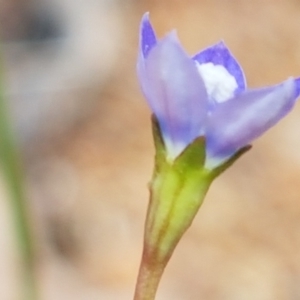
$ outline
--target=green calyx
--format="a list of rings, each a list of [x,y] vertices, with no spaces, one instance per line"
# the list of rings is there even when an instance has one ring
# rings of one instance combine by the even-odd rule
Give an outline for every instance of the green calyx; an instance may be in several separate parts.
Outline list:
[[[173,161],[168,161],[165,148],[157,120],[152,116],[153,133],[156,151],[155,162],[155,168],[150,187],[151,196],[149,205],[145,231],[145,254],[149,259],[153,260],[157,263],[167,263],[172,253],[183,234],[189,227],[202,203],[212,181],[215,178],[229,167],[238,158],[250,148],[248,147],[243,148],[227,161],[213,170],[207,170],[204,165],[206,156],[205,151],[205,137],[200,137],[196,139]]]

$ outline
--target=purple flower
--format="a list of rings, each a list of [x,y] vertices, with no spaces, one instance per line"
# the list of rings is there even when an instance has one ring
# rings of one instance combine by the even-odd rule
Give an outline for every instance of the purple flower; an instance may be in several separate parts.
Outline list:
[[[138,76],[142,90],[152,111],[158,120],[167,152],[168,159],[173,160],[192,142],[199,136],[204,135],[206,139],[206,167],[210,169],[217,166],[235,154],[238,150],[247,145],[274,125],[292,109],[300,92],[300,80],[291,78],[277,85],[258,89],[246,89],[246,83],[243,70],[222,41],[208,48],[191,57],[183,50],[174,31],[158,41],[149,20],[149,16],[147,12],[142,18],[140,30],[140,42],[137,68]]]

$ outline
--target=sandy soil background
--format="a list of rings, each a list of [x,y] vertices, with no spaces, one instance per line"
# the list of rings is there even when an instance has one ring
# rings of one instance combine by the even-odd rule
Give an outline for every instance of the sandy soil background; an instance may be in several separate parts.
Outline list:
[[[258,87],[277,83],[289,77],[300,75],[300,1],[221,0],[200,1],[99,1],[73,2],[65,1],[33,1],[31,7],[42,7],[41,12],[52,12],[54,28],[62,26],[63,34],[53,30],[53,36],[41,35],[46,41],[31,38],[2,17],[6,32],[4,47],[7,67],[8,95],[24,161],[27,193],[38,245],[39,277],[42,295],[45,300],[76,299],[132,299],[142,245],[143,226],[148,198],[147,183],[151,176],[153,161],[153,148],[149,121],[150,112],[139,90],[135,70],[139,21],[144,11],[150,11],[153,24],[160,36],[176,27],[180,38],[187,51],[192,54],[223,38],[243,67],[250,87]],[[254,143],[254,147],[229,170],[214,182],[202,207],[192,226],[179,245],[165,273],[156,299],[189,300],[199,299],[214,300],[300,300],[300,108],[299,104],[287,118]],[[18,299],[19,259],[15,244],[10,207],[2,180],[0,186],[0,298],[4,300]],[[24,1],[3,1],[2,9],[19,18],[19,24],[27,24],[23,13]]]

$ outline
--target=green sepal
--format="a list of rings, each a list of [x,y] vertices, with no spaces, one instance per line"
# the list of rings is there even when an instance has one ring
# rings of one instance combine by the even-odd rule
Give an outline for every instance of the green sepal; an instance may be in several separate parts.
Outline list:
[[[155,173],[159,171],[162,165],[165,163],[166,159],[166,148],[163,139],[158,121],[154,114],[153,113],[151,117],[152,129],[152,133],[154,142],[155,150]]]
[[[180,155],[175,159],[174,163],[174,167],[184,170],[188,168],[189,169],[198,169],[204,166],[206,157],[205,148],[206,148],[205,141],[205,136],[201,136],[196,138],[192,143],[188,145]],[[156,171],[162,167],[166,163],[167,157],[166,148],[163,139],[158,121],[154,114],[151,117],[152,127],[152,131],[155,148],[155,157]]]
[[[196,138],[192,143],[188,145],[180,155],[175,159],[174,163],[174,167],[178,169],[179,171],[183,173],[194,170],[194,171],[198,171],[204,167],[206,156],[205,150],[206,148],[205,138],[206,137],[203,136]]]
[[[226,161],[219,166],[214,169],[210,171],[210,173],[213,178],[215,178],[225,171],[226,170],[238,159],[244,154],[249,151],[252,147],[251,145],[247,145],[239,150],[232,156]]]

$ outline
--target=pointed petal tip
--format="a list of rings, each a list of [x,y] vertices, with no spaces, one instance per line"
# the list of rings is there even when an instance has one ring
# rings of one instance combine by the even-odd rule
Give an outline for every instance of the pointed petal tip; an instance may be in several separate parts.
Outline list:
[[[223,39],[221,40],[217,43],[211,46],[211,47],[219,50],[222,51],[228,55],[229,55],[235,60],[237,64],[239,64],[237,60],[233,54],[232,53],[232,52]]]
[[[151,24],[149,17],[149,12],[145,12],[141,20],[140,27],[140,50],[144,57],[148,57],[146,56],[148,55],[150,50],[156,45],[157,41],[156,37],[155,32]]]
[[[283,91],[284,95],[285,93],[286,98],[290,98],[291,100],[291,108],[295,103],[300,94],[300,77],[299,79],[295,79],[292,77],[290,77],[281,84]]]
[[[296,93],[296,97],[297,99],[300,95],[300,77],[295,79],[294,78],[295,86]]]
[[[167,34],[166,35],[161,41],[163,43],[172,43],[173,45],[175,44],[181,46],[180,41],[178,37],[177,31],[174,29],[172,30]]]
[[[150,13],[149,12],[145,12],[142,17],[141,21],[141,25],[142,24],[146,22],[150,22]]]
[[[158,42],[155,48],[155,52],[158,56],[162,55],[164,56],[164,60],[170,61],[171,60],[173,65],[177,60],[181,60],[183,56],[185,59],[190,60],[190,58],[182,46],[178,37],[176,30],[172,30],[163,38]],[[151,55],[152,57],[152,53],[151,51]]]
[[[203,50],[199,53],[197,54],[199,54],[204,51],[207,50],[212,49],[210,50],[229,52],[231,56],[233,56],[229,48],[226,44],[224,40],[222,39],[220,40],[219,41],[215,43]]]
[[[220,41],[210,47],[216,47],[221,49],[225,49],[229,50],[229,49],[226,45],[224,41],[225,40],[220,40]]]

